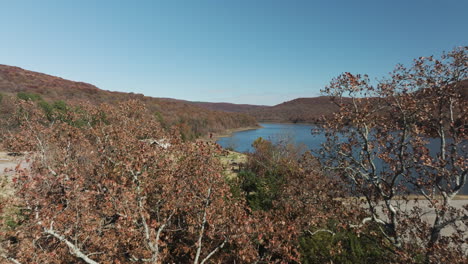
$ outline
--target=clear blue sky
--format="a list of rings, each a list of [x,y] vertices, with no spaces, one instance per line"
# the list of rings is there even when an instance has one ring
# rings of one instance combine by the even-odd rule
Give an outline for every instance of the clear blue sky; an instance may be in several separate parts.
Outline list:
[[[318,96],[320,89],[334,77],[345,71],[369,74],[373,77],[380,77],[392,70],[396,63],[408,63],[415,57],[440,54],[457,46],[468,45],[468,0],[431,0],[307,1],[284,0],[259,1],[251,0],[121,1],[67,0],[45,1],[0,0],[0,63],[55,75],[68,79],[87,82],[107,90],[141,93],[155,97],[167,97],[197,101],[218,101],[271,105],[298,97]]]

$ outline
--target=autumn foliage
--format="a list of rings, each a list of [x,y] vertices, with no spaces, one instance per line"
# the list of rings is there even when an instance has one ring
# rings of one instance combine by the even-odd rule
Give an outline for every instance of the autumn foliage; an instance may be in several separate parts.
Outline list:
[[[209,127],[220,129],[250,122],[244,115],[233,115],[226,119],[221,116],[190,112],[196,108],[168,100],[164,103],[178,105],[163,110],[150,99],[135,95],[133,100],[113,100],[106,96],[90,103],[59,100],[61,95],[23,91],[1,97],[1,147],[13,152],[27,152],[23,166],[17,166],[14,181],[15,195],[0,204],[0,216],[6,207],[15,208],[13,218],[0,217],[0,260],[16,263],[318,263],[465,263],[467,208],[453,207],[453,199],[465,186],[467,174],[466,153],[468,109],[465,92],[468,64],[466,48],[456,49],[439,59],[431,57],[417,59],[409,69],[399,65],[389,78],[375,84],[366,76],[346,73],[334,79],[324,92],[339,111],[323,120],[321,131],[326,132],[327,140],[317,156],[287,142],[273,143],[260,137],[253,143],[254,151],[248,155],[237,176],[226,178],[219,158],[225,152],[216,144],[194,139]],[[73,83],[88,97],[102,93],[86,84]],[[44,78],[45,83],[57,87],[64,81],[30,74],[35,78]],[[423,204],[435,215],[433,222],[424,220]],[[10,79],[19,78],[32,87],[25,79],[24,72],[8,72]],[[430,151],[429,142],[437,147],[436,153]],[[448,226],[453,230],[448,234],[443,232]]]
[[[202,141],[183,141],[177,132],[166,132],[152,113],[135,100],[114,106],[74,105],[51,116],[31,100],[16,100],[15,113],[8,122],[15,133],[5,134],[3,140],[5,147],[14,150],[31,150],[30,168],[18,170],[16,181],[17,194],[8,203],[19,208],[16,226],[4,233],[6,239],[1,243],[9,252],[8,257],[22,263],[63,263],[80,261],[87,263],[121,263],[136,262],[167,263],[204,263],[301,262],[302,255],[298,240],[305,236],[314,236],[311,232],[326,224],[328,217],[341,213],[345,219],[354,217],[354,212],[347,215],[341,201],[334,199],[343,192],[320,173],[317,161],[309,154],[303,155],[292,146],[276,146],[266,140],[258,140],[255,144],[257,150],[250,158],[246,168],[263,180],[252,183],[273,182],[267,178],[274,178],[275,189],[267,190],[273,185],[260,187],[269,198],[265,207],[256,207],[251,202],[252,190],[248,191],[246,179],[241,176],[233,180],[226,179],[217,156],[222,155],[222,150],[215,144]]]
[[[301,149],[288,142],[282,142],[275,144],[259,137],[253,144],[255,151],[248,156],[248,160],[243,172],[239,176],[240,186],[253,213],[259,221],[258,225],[262,231],[260,243],[263,259],[267,262],[303,262],[305,254],[299,244],[301,238],[316,236],[315,231],[324,229],[328,232],[327,223],[337,215],[341,215],[341,221],[338,228],[343,230],[348,227],[348,221],[352,221],[359,214],[359,210],[348,210],[341,199],[344,193],[338,182],[326,177],[321,173],[318,161],[308,152],[303,153]]]
[[[210,133],[224,132],[226,129],[230,129],[257,125],[256,119],[244,113],[229,113],[210,110],[197,106],[193,103],[186,101],[167,98],[155,98],[133,93],[114,92],[102,90],[91,84],[80,82],[76,82],[45,74],[26,70],[16,67],[4,65],[0,65],[0,91],[6,95],[17,97],[24,99],[31,99],[39,103],[43,102],[49,104],[59,101],[63,101],[71,104],[75,104],[84,102],[97,106],[104,103],[111,104],[115,104],[131,100],[137,100],[153,113],[161,124],[163,128],[169,129],[174,126],[178,126],[177,130],[185,141],[206,136]]]
[[[323,127],[328,139],[322,151],[325,170],[338,176],[351,187],[351,194],[364,198],[368,214],[363,223],[377,223],[380,227],[380,232],[396,249],[397,255],[405,262],[420,260],[429,263],[465,262],[467,257],[465,252],[468,239],[465,232],[468,218],[467,207],[457,208],[452,205],[452,200],[465,187],[468,172],[467,161],[467,132],[468,102],[466,96],[468,69],[467,47],[462,47],[445,54],[441,58],[423,57],[415,60],[412,66],[407,68],[399,64],[388,78],[374,84],[368,76],[346,73],[334,79],[324,91],[327,96],[332,96],[340,111],[327,120]],[[433,220],[424,221],[425,206],[435,215]],[[453,231],[443,236],[442,230],[448,228]]]
[[[255,256],[249,242],[248,232],[244,231],[248,217],[241,200],[234,200],[222,175],[220,165],[213,156],[220,151],[213,145],[202,142],[185,143],[161,129],[160,125],[147,110],[135,101],[122,104],[116,107],[105,105],[98,107],[82,105],[79,112],[69,111],[64,121],[56,120],[49,122],[40,109],[30,102],[22,100],[18,109],[17,124],[22,128],[14,137],[15,141],[35,152],[31,160],[31,169],[20,171],[17,180],[18,194],[13,202],[22,205],[21,213],[24,220],[5,244],[16,259],[24,263],[65,263],[80,260],[89,263],[126,263],[131,261],[172,262],[186,262],[203,263],[207,261],[247,261]]]

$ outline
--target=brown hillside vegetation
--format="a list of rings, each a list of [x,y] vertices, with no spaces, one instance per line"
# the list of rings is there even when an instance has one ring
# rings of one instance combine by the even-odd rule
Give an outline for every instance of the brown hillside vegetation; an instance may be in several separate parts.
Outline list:
[[[73,102],[86,101],[94,104],[107,103],[114,103],[134,99],[144,103],[149,110],[154,113],[159,120],[165,127],[178,126],[184,137],[188,139],[206,135],[211,132],[220,132],[226,129],[254,126],[256,125],[255,119],[245,114],[235,113],[228,113],[210,110],[205,109],[184,101],[165,98],[156,98],[145,96],[141,94],[114,92],[102,90],[93,85],[87,83],[70,81],[57,77],[41,73],[25,70],[21,68],[4,65],[0,65],[0,92],[7,95],[16,96],[17,93],[37,94],[49,103],[54,101],[61,100],[68,102]]]
[[[331,116],[331,114],[336,113],[339,109],[338,105],[333,102],[333,98],[330,96],[319,96],[321,97],[305,98],[299,98],[273,106],[266,106],[242,104],[220,103],[196,102],[192,103],[196,105],[207,109],[219,111],[245,113],[254,117],[255,117],[258,122],[269,122],[280,123],[284,122],[289,123],[319,123],[322,116]],[[460,82],[458,86],[461,92],[461,96],[466,100],[468,99],[468,79]],[[350,98],[342,97],[343,102],[350,102]],[[435,95],[429,94],[426,92],[423,96],[435,97]],[[376,100],[374,103],[379,104]]]
[[[232,112],[247,113],[256,110],[260,109],[269,108],[269,106],[259,105],[239,104],[227,103],[223,102],[219,103],[203,102],[192,102],[192,103],[201,107],[213,110],[220,111]]]
[[[316,123],[324,115],[329,115],[337,111],[338,107],[330,101],[330,97],[323,97],[307,98],[300,98],[285,102],[272,107],[253,110],[248,113],[257,118],[257,120],[265,122],[281,122],[304,123]]]
[[[337,111],[338,107],[330,100],[330,97],[322,96],[321,97],[307,98],[299,98],[273,106],[264,106],[240,104],[218,103],[194,102],[197,105],[208,109],[221,111],[232,112],[246,113],[256,118],[258,122],[271,122],[304,123],[317,123],[322,116],[327,116]]]

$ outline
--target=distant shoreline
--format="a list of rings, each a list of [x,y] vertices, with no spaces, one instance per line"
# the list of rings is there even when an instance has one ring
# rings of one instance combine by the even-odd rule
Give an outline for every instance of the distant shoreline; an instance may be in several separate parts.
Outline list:
[[[320,125],[324,123],[319,122],[301,122],[283,121],[257,121],[258,123],[271,124],[289,124],[306,125]]]
[[[238,132],[253,130],[254,130],[262,128],[261,124],[256,126],[252,126],[244,127],[229,129],[219,133],[214,133],[212,134],[212,138],[209,138],[209,136],[207,136],[207,140],[214,142],[215,142],[221,138],[233,136],[231,135]]]
[[[241,127],[239,128],[227,129],[221,132],[216,133],[212,133],[212,138],[208,135],[207,135],[201,139],[206,140],[211,142],[215,142],[222,138],[229,137],[231,137],[234,133],[246,131],[259,129],[264,127],[263,126],[259,124],[282,124],[299,125],[318,125],[318,123],[299,122],[293,123],[295,122],[279,122],[269,121],[261,122],[263,121],[258,121],[259,125],[255,126]]]

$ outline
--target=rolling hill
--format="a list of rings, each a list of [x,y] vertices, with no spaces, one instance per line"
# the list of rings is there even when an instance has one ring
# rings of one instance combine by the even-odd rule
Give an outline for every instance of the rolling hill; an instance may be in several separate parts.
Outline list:
[[[256,126],[258,122],[310,123],[317,123],[322,115],[329,115],[338,110],[337,106],[331,102],[329,97],[324,96],[309,98],[299,98],[273,106],[225,103],[193,102],[168,98],[155,98],[133,93],[113,92],[100,89],[94,85],[82,82],[77,82],[41,73],[25,70],[21,68],[5,65],[0,65],[0,93],[7,95],[14,96],[18,93],[23,92],[37,94],[49,101],[63,100],[69,102],[87,101],[95,104],[104,103],[112,103],[125,100],[134,99],[141,101],[155,114],[166,127],[176,125],[182,128],[192,138],[231,129]],[[460,84],[461,93],[464,98],[468,98],[468,79]]]
[[[269,108],[269,106],[259,105],[239,104],[220,102],[221,103],[205,102],[191,102],[191,103],[207,109],[219,111],[232,112],[245,113],[261,109]]]
[[[320,117],[329,115],[338,110],[338,108],[335,104],[331,102],[330,97],[324,96],[308,98],[299,98],[273,106],[266,106],[239,104],[223,103],[191,102],[194,104],[208,109],[221,111],[242,113],[246,113],[256,118],[257,122],[288,123],[315,123],[319,122]],[[459,83],[458,88],[461,91],[460,94],[465,100],[468,98],[468,80],[464,80]],[[424,93],[423,97],[431,96],[435,96],[428,93]]]
[[[302,123],[316,123],[322,115],[328,115],[338,110],[337,106],[331,102],[329,97],[321,96],[323,97],[305,98],[299,98],[273,106],[246,105],[244,104],[217,103],[197,102],[193,102],[193,104],[209,109],[214,110],[230,112],[246,113],[256,118],[257,122],[273,122]]]
[[[113,92],[100,89],[94,85],[82,82],[77,82],[68,80],[58,77],[27,70],[17,67],[5,65],[0,65],[0,93],[6,96],[14,97],[19,93],[25,93],[38,95],[46,101],[50,102],[60,100],[70,103],[74,103],[82,101],[90,102],[94,104],[111,103],[133,99],[139,100],[147,106],[155,115],[165,127],[178,126],[184,137],[193,138],[204,136],[210,133],[222,132],[228,129],[257,126],[256,119],[244,113],[230,113],[207,109],[185,101],[167,98],[155,98],[133,93]]]

